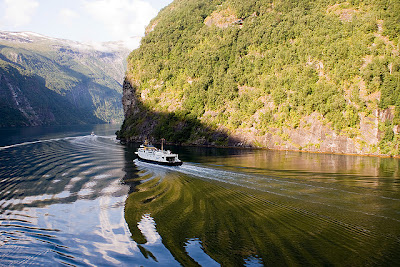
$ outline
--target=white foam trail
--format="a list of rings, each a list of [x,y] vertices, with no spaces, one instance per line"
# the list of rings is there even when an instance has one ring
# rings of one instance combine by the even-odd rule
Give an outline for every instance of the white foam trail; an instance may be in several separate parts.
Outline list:
[[[202,178],[214,180],[218,181],[237,185],[247,187],[243,182],[244,181],[251,184],[255,184],[257,183],[250,180],[254,179],[254,176],[230,171],[219,170],[212,168],[195,166],[190,164],[184,163],[180,166],[167,166],[154,164],[150,163],[142,162],[136,159],[135,158],[134,163],[138,166],[149,167],[179,172],[185,174]],[[276,179],[264,178],[276,181]],[[243,183],[239,183],[240,180]]]
[[[79,136],[77,137],[69,137],[59,138],[49,139],[34,141],[25,142],[11,145],[0,147],[0,150],[4,150],[7,149],[12,148],[29,145],[34,144],[42,143],[53,142],[64,140],[69,140],[76,139],[81,137],[83,136]]]
[[[0,147],[0,150],[4,150],[6,149],[13,148],[21,146],[29,145],[34,144],[48,142],[54,141],[58,141],[61,139],[51,139],[47,140],[43,140],[27,142],[16,144],[11,145],[2,147]]]
[[[0,150],[4,150],[17,147],[25,146],[29,145],[36,144],[44,143],[61,141],[66,140],[73,140],[78,141],[79,139],[94,138],[92,139],[102,138],[116,141],[116,137],[115,135],[101,136],[97,135],[93,136],[89,135],[85,135],[83,136],[67,137],[59,138],[47,139],[34,141],[30,141],[21,143],[14,144],[6,146],[0,147]]]

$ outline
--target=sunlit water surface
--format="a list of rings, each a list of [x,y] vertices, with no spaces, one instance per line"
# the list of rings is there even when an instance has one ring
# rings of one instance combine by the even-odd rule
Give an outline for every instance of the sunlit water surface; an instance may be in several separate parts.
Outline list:
[[[400,261],[400,161],[395,159],[255,150],[168,147],[179,154],[184,163],[181,167],[165,167],[137,161],[134,154],[136,146],[122,146],[115,138],[115,125],[63,129],[57,128],[37,128],[33,130],[4,130],[0,132],[2,139],[0,146],[0,265],[153,266],[196,266],[303,266],[307,265],[367,266],[396,266]]]

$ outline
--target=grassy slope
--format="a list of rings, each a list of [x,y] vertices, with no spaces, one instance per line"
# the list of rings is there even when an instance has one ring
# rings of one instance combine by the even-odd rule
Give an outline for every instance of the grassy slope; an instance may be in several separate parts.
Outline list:
[[[400,7],[396,1],[290,1],[202,1],[183,0],[174,2],[159,13],[149,26],[149,32],[143,40],[140,48],[132,52],[128,60],[128,77],[144,106],[150,111],[174,116],[183,121],[187,118],[194,118],[202,124],[214,129],[224,128],[230,134],[241,134],[244,139],[249,136],[256,139],[267,134],[280,135],[282,148],[289,138],[283,129],[297,129],[307,127],[307,118],[313,117],[332,130],[333,134],[354,140],[367,153],[399,154],[399,137],[393,129],[400,123],[400,80],[399,37],[400,19],[398,11]],[[377,131],[376,141],[363,135],[363,124],[373,124]],[[122,134],[129,138],[132,123],[138,123],[134,116],[126,119]],[[182,140],[198,140],[197,127],[192,127]],[[176,133],[177,127],[161,120],[163,131]],[[253,145],[265,146],[254,141]]]

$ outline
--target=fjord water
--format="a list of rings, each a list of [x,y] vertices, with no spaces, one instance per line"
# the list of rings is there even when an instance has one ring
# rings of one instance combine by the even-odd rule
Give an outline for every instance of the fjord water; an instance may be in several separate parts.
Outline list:
[[[170,147],[185,163],[179,167],[165,167],[137,161],[134,154],[137,145],[123,146],[115,138],[116,125],[62,128],[43,128],[1,131],[0,160],[0,265],[155,266],[201,265],[206,266],[277,266],[329,265],[344,266],[391,266],[400,263],[400,164],[398,159],[258,150],[181,147]],[[97,136],[90,136],[92,130]]]

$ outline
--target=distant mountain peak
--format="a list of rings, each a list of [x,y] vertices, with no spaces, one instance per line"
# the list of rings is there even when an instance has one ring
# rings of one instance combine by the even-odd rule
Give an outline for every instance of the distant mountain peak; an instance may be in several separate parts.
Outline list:
[[[0,31],[0,41],[10,42],[17,43],[25,43],[46,42],[50,41],[52,42],[59,43],[70,46],[76,49],[83,50],[96,50],[104,52],[113,51],[125,50],[130,51],[139,47],[141,37],[139,36],[128,37],[123,40],[116,41],[98,42],[82,42],[71,40],[46,36],[38,33],[28,31],[18,32],[4,31]]]

